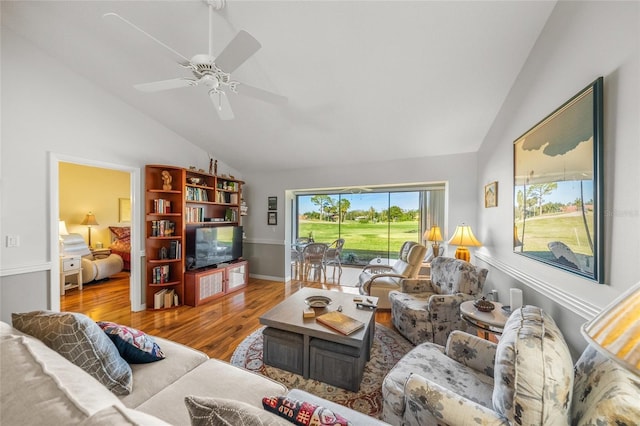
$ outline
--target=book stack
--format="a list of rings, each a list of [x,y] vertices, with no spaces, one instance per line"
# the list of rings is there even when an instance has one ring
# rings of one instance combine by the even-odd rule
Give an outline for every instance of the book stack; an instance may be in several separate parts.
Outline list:
[[[155,199],[154,201],[153,199],[154,212],[157,213],[170,213],[171,211],[171,203],[169,200],[161,199]]]
[[[175,231],[175,223],[171,221],[167,220],[153,220],[152,223],[151,237],[163,237],[172,236]]]
[[[332,311],[317,317],[315,320],[345,335],[348,335],[364,327],[364,323],[341,312],[337,311]]]
[[[169,248],[168,254],[168,258],[171,259],[181,259],[181,254],[182,256],[181,249],[182,251],[181,242],[179,241],[171,241]]]
[[[187,187],[186,190],[186,200],[189,201],[209,201],[207,192],[204,188]]]
[[[159,291],[154,294],[154,308],[157,309],[165,308],[169,308],[173,306],[178,306],[179,304],[178,296],[174,289],[166,289],[166,288]]]
[[[185,219],[187,223],[203,222],[204,220],[204,208],[202,207],[186,207],[185,210]]]
[[[160,284],[169,282],[169,265],[161,265],[153,268],[152,271],[152,284]]]

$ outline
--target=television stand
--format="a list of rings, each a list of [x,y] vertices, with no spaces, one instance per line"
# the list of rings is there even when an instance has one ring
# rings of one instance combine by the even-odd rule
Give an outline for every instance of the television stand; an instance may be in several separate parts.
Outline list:
[[[192,306],[197,306],[241,289],[247,286],[248,282],[248,261],[241,260],[236,262],[227,264],[219,264],[214,268],[210,268],[185,272],[185,304]]]

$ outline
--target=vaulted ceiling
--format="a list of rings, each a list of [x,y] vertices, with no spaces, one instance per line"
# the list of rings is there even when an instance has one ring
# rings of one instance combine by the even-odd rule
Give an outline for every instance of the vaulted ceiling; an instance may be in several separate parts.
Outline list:
[[[202,0],[178,1],[2,1],[2,23],[79,74],[240,171],[289,169],[444,155],[477,151],[556,3],[549,1],[230,1],[213,16],[213,52],[216,56],[241,29],[251,33],[263,46],[231,75],[233,79],[288,97],[287,105],[278,106],[232,93],[228,95],[236,119],[220,121],[204,87],[191,87],[155,93],[143,93],[133,88],[133,84],[190,76],[165,50],[140,34],[117,25],[101,16],[112,11],[131,21],[187,58],[208,51],[208,7]]]

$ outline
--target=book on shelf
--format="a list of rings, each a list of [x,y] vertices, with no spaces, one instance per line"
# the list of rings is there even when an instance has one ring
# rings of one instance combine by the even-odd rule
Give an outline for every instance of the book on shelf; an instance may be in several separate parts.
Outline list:
[[[172,306],[174,301],[175,290],[174,289],[170,289],[164,293],[164,308],[168,308]]]
[[[156,213],[171,213],[171,203],[169,200],[161,199],[157,199],[153,200],[153,206],[154,210],[152,210]]]
[[[180,259],[181,253],[181,243],[178,241],[171,241],[169,247],[168,254],[168,258],[171,259]]]
[[[166,292],[167,294],[168,289],[163,289],[161,290],[160,290],[154,294],[154,307],[155,309],[159,309],[164,307],[164,296]]]
[[[150,222],[152,226],[151,233],[151,237],[165,237],[172,236],[175,232],[175,223],[171,221],[167,220],[154,220]]]
[[[321,315],[316,318],[316,321],[337,331],[343,334],[348,335],[364,327],[364,323],[341,312],[337,311],[333,311]]]
[[[169,278],[170,266],[168,265],[162,265],[152,268],[152,284],[160,284],[164,283],[169,282]]]

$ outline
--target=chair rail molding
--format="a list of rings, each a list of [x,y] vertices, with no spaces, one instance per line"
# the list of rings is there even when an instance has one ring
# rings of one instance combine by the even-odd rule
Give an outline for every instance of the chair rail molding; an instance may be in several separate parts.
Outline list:
[[[285,242],[282,240],[271,239],[251,238],[247,238],[243,240],[244,243],[255,244],[281,245],[284,246]]]
[[[2,268],[0,270],[0,277],[2,277],[18,275],[37,272],[50,271],[52,268],[52,262],[44,262],[46,263],[28,264],[30,265],[13,266]]]
[[[579,315],[587,320],[591,319],[600,312],[601,308],[581,299],[575,294],[569,293],[535,277],[525,273],[518,269],[500,260],[485,253],[476,253],[475,257],[535,290],[576,314]]]

